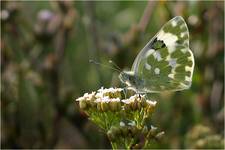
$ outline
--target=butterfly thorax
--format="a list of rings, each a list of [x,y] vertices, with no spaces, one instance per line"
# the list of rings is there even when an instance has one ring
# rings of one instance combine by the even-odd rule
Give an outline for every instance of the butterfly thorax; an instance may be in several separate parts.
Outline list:
[[[121,81],[122,82],[126,84],[127,85],[129,86],[127,87],[131,87],[138,91],[144,87],[144,80],[143,80],[138,76],[133,73],[135,72],[129,71],[124,71],[120,73],[119,78]]]

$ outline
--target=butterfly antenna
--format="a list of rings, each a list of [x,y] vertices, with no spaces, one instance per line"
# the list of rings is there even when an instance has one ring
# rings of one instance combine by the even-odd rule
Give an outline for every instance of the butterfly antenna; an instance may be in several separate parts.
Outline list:
[[[121,69],[116,63],[111,60],[109,60],[109,63],[113,65],[114,67],[120,71],[121,71]]]
[[[92,63],[96,64],[97,65],[105,67],[111,69],[120,73],[120,69],[119,69],[116,67],[111,67],[111,66],[100,63],[94,60],[91,60],[90,58],[89,62]]]

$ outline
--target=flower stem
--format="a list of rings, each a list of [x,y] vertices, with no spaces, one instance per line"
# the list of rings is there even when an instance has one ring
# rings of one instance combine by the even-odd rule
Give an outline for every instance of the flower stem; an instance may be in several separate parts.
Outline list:
[[[117,144],[111,141],[112,142],[110,142],[113,150],[118,149],[117,146]]]

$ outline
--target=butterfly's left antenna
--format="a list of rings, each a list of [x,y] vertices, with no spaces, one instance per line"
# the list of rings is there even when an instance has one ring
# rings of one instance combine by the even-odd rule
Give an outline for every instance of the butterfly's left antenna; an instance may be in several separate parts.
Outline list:
[[[106,65],[100,63],[94,60],[89,59],[91,60],[89,60],[90,63],[94,63],[94,64],[102,66],[116,71],[120,73],[121,72],[119,68],[117,68],[118,66],[117,67],[113,67]]]

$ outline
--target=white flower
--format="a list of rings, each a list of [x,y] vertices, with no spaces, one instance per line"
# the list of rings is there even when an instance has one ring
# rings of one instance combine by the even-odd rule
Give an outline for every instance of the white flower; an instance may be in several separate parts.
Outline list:
[[[156,130],[158,128],[153,126],[153,125],[151,125],[151,129]]]
[[[107,96],[99,98],[98,98],[94,101],[98,103],[99,102],[106,102],[106,103],[110,102],[110,98]]]
[[[113,93],[120,92],[124,89],[121,88],[109,88],[108,91],[109,92]]]
[[[154,106],[156,105],[157,101],[146,100],[146,101],[149,105]]]
[[[86,94],[86,92],[84,96],[86,100],[90,101],[95,99],[95,93],[97,92],[93,92],[90,94]]]
[[[104,87],[101,87],[98,91],[98,93],[102,93],[104,91]]]
[[[124,102],[122,103],[129,104],[133,102],[133,101],[129,99],[125,99],[121,101]]]
[[[88,101],[95,100],[95,93],[97,92],[93,92],[89,94],[87,93],[86,93],[81,97],[77,98],[76,101],[81,101],[85,100]]]
[[[104,93],[102,94],[107,93],[111,93],[120,92],[124,89],[120,88],[112,88],[112,87],[108,89],[104,89],[102,86],[101,89],[98,90],[99,93]]]
[[[120,102],[120,98],[112,98],[111,97],[110,102]]]
[[[138,99],[138,96],[136,95],[131,96],[129,99],[125,99],[121,101],[124,102],[122,103],[129,104],[133,102]]]
[[[86,98],[89,96],[88,92],[87,94],[86,92],[83,97]]]
[[[75,100],[77,101],[82,101],[86,99],[84,97],[80,97]]]
[[[98,93],[94,96],[97,98],[101,98],[104,97],[102,92]]]
[[[135,99],[138,99],[138,96],[136,95],[134,95],[129,98],[131,101],[137,100]]]

